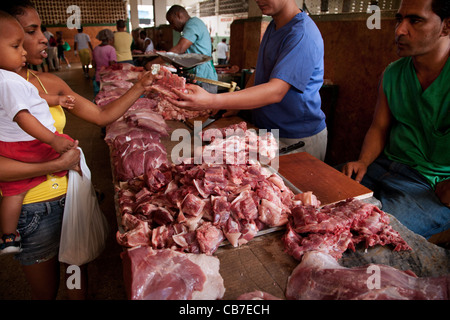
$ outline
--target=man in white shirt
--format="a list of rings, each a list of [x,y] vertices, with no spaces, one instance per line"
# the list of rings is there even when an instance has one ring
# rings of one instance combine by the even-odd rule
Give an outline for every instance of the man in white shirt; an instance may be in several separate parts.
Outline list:
[[[218,63],[219,65],[223,65],[227,64],[227,60],[229,59],[229,53],[228,46],[226,43],[226,39],[222,39],[222,43],[221,41],[217,46],[217,51]]]

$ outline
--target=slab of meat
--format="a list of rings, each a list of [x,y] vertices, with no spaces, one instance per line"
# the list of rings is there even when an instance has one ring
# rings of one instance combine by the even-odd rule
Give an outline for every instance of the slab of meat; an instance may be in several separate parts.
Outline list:
[[[110,82],[121,81],[134,80],[138,79],[141,74],[145,70],[141,67],[136,67],[130,64],[121,63],[117,63],[107,67],[102,67],[99,71],[99,75],[102,82]]]
[[[292,208],[286,233],[282,239],[287,252],[299,261],[304,253],[313,250],[317,250],[328,253],[337,259],[341,257],[343,252],[349,248],[354,250],[356,244],[363,242],[366,248],[379,244],[384,245],[390,244],[395,246],[393,251],[408,250],[412,250],[398,233],[389,224],[389,216],[375,206],[356,199],[348,199],[348,200],[325,206],[320,209],[311,205],[306,206],[302,205],[297,205]]]
[[[157,168],[168,163],[166,150],[161,141],[161,136],[168,136],[168,126],[159,114],[155,113],[148,108],[147,102],[150,99],[141,98],[126,112],[122,118],[107,126],[105,140],[111,148],[111,156],[116,178],[120,181],[125,181],[143,175],[152,169]]]
[[[186,79],[175,74],[173,74],[170,70],[161,65],[159,75],[162,76],[162,79],[157,79],[151,87],[155,91],[176,100],[178,99],[178,96],[172,92],[172,89],[177,89],[187,93],[186,88],[185,90]]]
[[[144,138],[137,139],[134,139],[124,143],[112,153],[112,159],[117,179],[120,181],[126,181],[135,177],[143,175],[151,169],[160,167],[162,165],[168,164],[168,162],[166,150],[160,141],[156,141],[152,139]]]
[[[222,298],[225,291],[222,278],[219,272],[219,267],[220,263],[218,258],[201,254],[189,254],[176,252],[170,249],[154,250],[150,247],[143,246],[125,251],[121,255],[123,262],[124,278],[128,298],[134,300],[213,300]]]
[[[177,107],[171,103],[165,98],[167,96],[157,93],[152,92],[146,95],[148,98],[154,100],[157,104],[154,111],[162,115],[165,120],[177,120],[182,121],[195,118],[200,117],[208,116],[212,111],[208,109],[199,111],[194,111],[181,108]]]
[[[252,129],[247,129],[246,122],[241,123],[218,129],[208,129],[201,134],[202,141],[211,143],[204,146],[202,150],[202,158],[204,162],[209,163],[243,164],[251,162],[259,161],[263,163],[267,163],[278,155],[278,144],[271,132],[265,132],[258,134]]]
[[[352,268],[346,268],[339,265],[334,257],[321,252],[311,251],[304,254],[302,261],[293,271],[288,280],[286,295],[288,299],[335,300],[348,300],[352,299],[363,300],[448,300],[450,289],[450,276],[446,276],[431,278],[419,278],[409,271],[402,271],[386,265],[373,264],[365,266]]]
[[[115,121],[115,122],[107,126],[106,133],[104,140],[109,145],[114,149],[120,149],[120,146],[134,139],[140,139],[144,138],[158,142],[160,139],[160,135],[156,132],[151,132],[143,128],[134,127],[133,123],[122,121]]]
[[[133,125],[137,127],[146,129],[151,132],[155,132],[162,136],[168,136],[168,131],[169,127],[164,120],[159,114],[154,112],[149,109],[139,108],[141,109],[130,110],[124,115],[125,121],[132,123]]]

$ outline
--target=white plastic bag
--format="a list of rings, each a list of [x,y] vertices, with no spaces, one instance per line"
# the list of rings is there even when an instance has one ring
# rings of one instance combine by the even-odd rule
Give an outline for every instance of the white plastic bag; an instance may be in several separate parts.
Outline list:
[[[77,171],[69,170],[68,186],[65,203],[61,235],[59,254],[59,261],[72,265],[83,265],[97,258],[104,249],[108,231],[108,223],[99,206],[95,192],[91,180],[91,173],[86,164],[83,151],[79,147],[80,153],[80,164],[82,175],[81,177]]]

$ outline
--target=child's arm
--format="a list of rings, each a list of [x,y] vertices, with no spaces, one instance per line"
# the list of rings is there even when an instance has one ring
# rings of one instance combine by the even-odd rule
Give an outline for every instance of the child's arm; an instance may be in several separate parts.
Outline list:
[[[56,135],[44,126],[27,110],[20,110],[15,116],[13,120],[27,133],[40,141],[49,145],[58,153],[63,153],[72,148],[75,143],[63,137]]]
[[[75,103],[75,99],[73,96],[69,95],[57,95],[53,94],[39,93],[40,95],[50,106],[59,105],[68,109],[73,109]]]

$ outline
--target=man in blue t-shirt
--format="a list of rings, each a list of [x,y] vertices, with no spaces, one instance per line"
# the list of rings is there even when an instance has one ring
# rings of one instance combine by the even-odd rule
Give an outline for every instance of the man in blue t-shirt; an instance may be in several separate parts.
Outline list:
[[[327,132],[324,114],[321,109],[321,101],[319,91],[323,83],[324,65],[323,61],[324,51],[323,39],[317,27],[311,18],[297,7],[295,0],[280,1],[272,0],[257,2],[262,13],[273,18],[266,30],[259,49],[254,86],[235,92],[216,95],[209,95],[203,91],[192,88],[193,93],[187,94],[178,93],[183,101],[172,101],[176,106],[197,110],[206,108],[221,109],[252,109],[252,119],[254,124],[261,129],[279,129],[280,147],[293,144],[300,140],[305,142],[305,146],[295,151],[305,151],[324,161],[327,143]]]
[[[203,21],[196,17],[191,17],[183,6],[173,5],[166,14],[166,18],[175,31],[181,32],[181,37],[178,43],[168,51],[181,54],[184,53],[193,53],[202,54],[208,56],[212,56],[211,47],[211,38],[207,28]],[[197,66],[196,66],[194,71],[197,77],[214,80],[218,79],[212,60]],[[211,84],[199,82],[200,87],[201,86],[207,91],[211,93],[217,93],[217,86]],[[158,59],[150,62],[151,64],[163,62]]]

